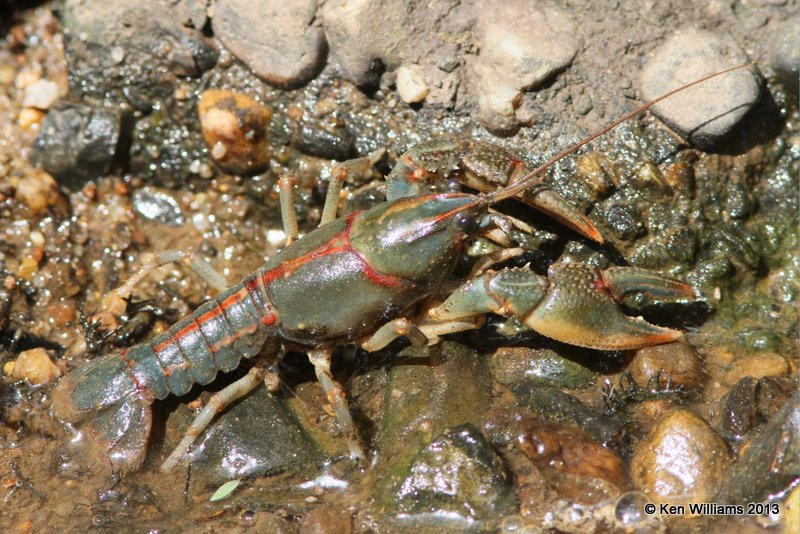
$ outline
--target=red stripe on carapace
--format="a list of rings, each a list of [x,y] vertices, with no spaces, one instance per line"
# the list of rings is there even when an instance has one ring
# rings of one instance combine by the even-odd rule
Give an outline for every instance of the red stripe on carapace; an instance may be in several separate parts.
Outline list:
[[[340,252],[351,252],[359,258],[363,265],[362,271],[371,281],[383,286],[392,287],[397,287],[404,284],[404,280],[400,277],[381,273],[372,267],[365,258],[352,247],[349,237],[354,218],[361,212],[357,212],[348,216],[346,220],[346,227],[339,233],[334,236],[324,245],[302,256],[282,263],[269,271],[263,272],[262,281],[266,287],[273,281],[287,275],[313,260],[332,254]]]

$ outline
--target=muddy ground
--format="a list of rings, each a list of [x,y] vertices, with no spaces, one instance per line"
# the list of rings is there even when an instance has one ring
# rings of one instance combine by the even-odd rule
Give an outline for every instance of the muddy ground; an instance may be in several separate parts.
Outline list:
[[[517,94],[511,116],[480,99],[504,73],[481,77],[480,54],[492,46],[486,20],[471,2],[409,2],[401,13],[406,30],[365,35],[349,49],[336,37],[344,18],[321,12],[301,34],[322,23],[328,51],[308,81],[266,83],[214,26],[221,16],[203,2],[178,2],[174,13],[144,1],[152,16],[129,17],[122,2],[0,3],[0,354],[2,358],[0,472],[4,495],[0,526],[5,531],[266,531],[270,532],[465,531],[540,532],[748,530],[791,531],[798,520],[800,437],[798,394],[798,163],[797,68],[789,53],[798,26],[795,1],[686,4],[681,2],[541,3],[551,22],[569,18],[575,57]],[[700,294],[696,302],[625,302],[630,312],[686,333],[684,342],[634,351],[598,351],[559,344],[493,315],[478,332],[460,334],[428,349],[407,348],[402,340],[373,355],[345,346],[335,352],[333,373],[344,385],[369,459],[354,463],[305,355],[289,350],[281,362],[281,390],[271,397],[263,389],[241,401],[202,437],[188,464],[165,476],[157,468],[181,437],[197,404],[245,373],[251,363],[183,396],[156,402],[145,464],[135,473],[113,473],[103,458],[86,452],[86,439],[50,416],[52,382],[92,359],[150,339],[218,293],[182,266],[164,266],[136,285],[131,302],[103,299],[160,250],[192,248],[232,283],[254,270],[284,245],[276,182],[285,171],[296,173],[301,232],[310,232],[319,220],[332,162],[385,150],[367,177],[345,186],[343,213],[382,201],[380,180],[404,151],[423,141],[449,134],[487,141],[513,151],[532,167],[643,102],[642,72],[677,30],[700,29],[733,41],[745,57],[756,62],[759,98],[730,130],[700,142],[650,113],[632,120],[556,166],[548,182],[589,216],[607,240],[602,246],[519,204],[505,202],[501,208],[537,227],[529,251],[509,264],[545,275],[550,265],[566,261],[643,267],[690,282]],[[268,108],[265,159],[232,172],[203,138],[196,104],[211,89],[230,89]],[[646,502],[686,505],[692,502],[777,504],[734,516],[642,514]],[[431,90],[418,102],[399,69],[416,65]],[[229,495],[211,503],[211,495],[228,480],[241,481]],[[47,355],[26,370],[21,354]],[[331,313],[347,313],[347,299],[331,304]],[[466,275],[474,259],[465,259],[455,275]]]

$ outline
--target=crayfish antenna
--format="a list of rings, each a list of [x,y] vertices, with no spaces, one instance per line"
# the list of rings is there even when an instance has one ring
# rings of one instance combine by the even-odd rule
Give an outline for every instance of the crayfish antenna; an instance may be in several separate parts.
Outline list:
[[[550,169],[555,163],[572,154],[590,142],[614,129],[621,124],[642,113],[662,101],[689,88],[730,72],[753,66],[756,62],[748,62],[716,72],[704,77],[682,85],[646,103],[634,110],[624,115],[607,126],[560,152],[522,178],[513,185],[486,195],[488,202],[492,204],[514,196],[544,180],[546,171]]]

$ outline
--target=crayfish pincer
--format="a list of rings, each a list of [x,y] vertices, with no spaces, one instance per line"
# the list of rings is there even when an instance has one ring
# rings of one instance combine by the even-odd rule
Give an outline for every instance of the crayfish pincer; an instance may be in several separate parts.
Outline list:
[[[495,238],[516,223],[489,208],[498,201],[517,195],[540,183],[549,166],[585,144],[586,140],[500,189],[479,194],[407,192],[377,206],[326,223],[283,249],[261,267],[149,342],[104,356],[64,376],[54,391],[52,414],[69,423],[83,423],[99,457],[121,472],[137,469],[144,460],[152,422],[151,404],[156,400],[187,393],[194,383],[209,384],[219,371],[230,372],[245,359],[260,358],[246,375],[214,395],[194,420],[183,440],[161,467],[166,472],[173,468],[216,414],[263,382],[276,383],[269,369],[279,358],[284,344],[305,349],[349,445],[351,457],[364,456],[342,389],[330,373],[331,355],[337,344],[358,344],[369,351],[380,349],[401,335],[418,344],[437,341],[439,335],[478,327],[485,312],[512,316],[546,336],[575,345],[605,350],[632,349],[677,339],[683,333],[624,315],[617,302],[630,293],[646,293],[669,299],[694,299],[694,290],[687,284],[645,270],[621,267],[604,270],[581,264],[556,264],[544,278],[527,269],[479,270],[437,308],[429,309],[427,320],[414,324],[421,306],[444,291],[469,240],[479,237]],[[529,201],[598,241],[599,233],[586,217],[560,205],[560,198],[529,196]],[[150,267],[182,259],[217,288],[223,281],[205,263],[170,250],[133,277],[139,280]],[[413,178],[429,172],[403,158],[402,163]],[[330,313],[330,302],[340,302],[346,294],[348,308],[341,313]],[[475,145],[459,145],[457,150],[474,149]],[[649,107],[650,103],[611,126]]]

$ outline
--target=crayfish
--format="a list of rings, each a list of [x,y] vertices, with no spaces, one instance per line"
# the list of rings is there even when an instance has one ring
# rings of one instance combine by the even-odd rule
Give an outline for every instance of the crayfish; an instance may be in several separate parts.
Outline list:
[[[232,371],[246,358],[261,356],[264,362],[277,361],[283,345],[305,349],[355,457],[364,456],[342,389],[330,372],[332,348],[342,344],[357,344],[369,351],[380,349],[401,335],[418,344],[435,341],[440,335],[478,327],[485,313],[512,316],[543,335],[570,344],[604,350],[622,350],[669,342],[683,334],[624,314],[617,303],[627,294],[644,292],[664,298],[692,300],[695,296],[692,286],[639,268],[615,267],[604,271],[585,264],[553,264],[545,278],[528,269],[478,270],[438,306],[428,309],[426,321],[415,322],[417,308],[437,295],[449,280],[467,242],[477,236],[502,235],[516,225],[515,221],[490,209],[497,201],[523,194],[523,200],[597,242],[603,239],[589,219],[543,183],[544,173],[552,164],[661,99],[639,109],[531,171],[509,152],[486,143],[445,139],[427,142],[401,156],[390,176],[386,203],[335,220],[330,206],[324,211],[322,225],[273,256],[267,263],[230,288],[201,260],[189,258],[189,265],[222,292],[156,338],[135,347],[119,350],[71,372],[56,386],[52,411],[57,418],[77,424],[88,420],[89,435],[103,457],[117,470],[135,471],[144,461],[152,420],[151,403],[168,396],[186,394],[194,383],[209,384],[220,371]],[[213,396],[190,427],[185,438],[161,468],[170,471],[216,414],[263,382],[276,382],[266,366],[257,363],[245,376]],[[442,184],[456,173],[480,193],[449,192]],[[179,251],[162,252],[150,267],[185,258]],[[327,203],[335,207],[339,188],[332,182]],[[330,301],[347,304],[343,313],[330,313]],[[128,290],[143,276],[145,269],[125,285]],[[288,217],[287,235],[296,234]]]

